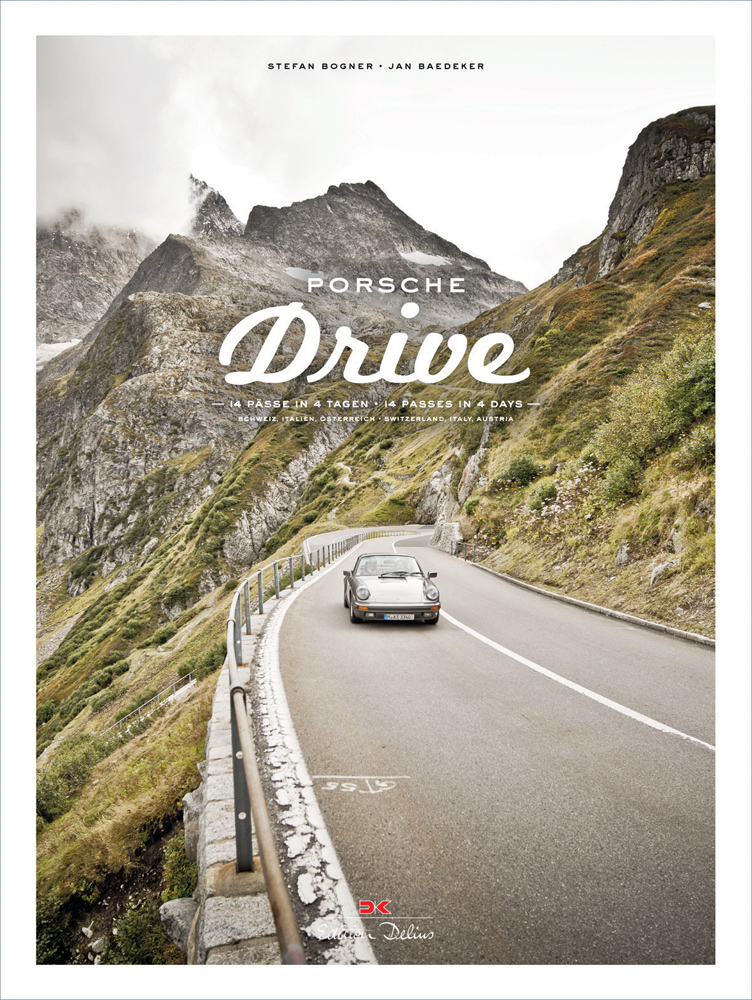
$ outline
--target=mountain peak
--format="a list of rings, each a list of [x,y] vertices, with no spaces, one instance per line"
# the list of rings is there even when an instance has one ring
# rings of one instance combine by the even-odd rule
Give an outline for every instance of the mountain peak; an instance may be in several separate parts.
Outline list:
[[[351,195],[366,196],[376,196],[388,201],[389,200],[381,188],[372,181],[369,180],[365,182],[353,182],[355,183],[344,182],[338,185],[330,185],[327,191],[327,195],[338,195],[347,196]]]
[[[243,235],[243,227],[230,208],[224,197],[206,183],[191,174],[189,179],[191,204],[193,208],[193,217],[189,234],[196,237],[237,236]]]
[[[279,208],[257,205],[251,210],[245,230],[245,238],[272,243],[296,255],[296,266],[315,266],[326,269],[327,262],[369,260],[408,253],[443,258],[456,264],[489,269],[484,261],[466,254],[455,245],[422,227],[395,205],[380,187],[370,180],[363,183],[344,183],[330,186],[324,194]]]
[[[438,286],[448,291],[450,279],[465,293],[464,297],[480,310],[526,291],[525,286],[491,270],[486,262],[466,253],[457,246],[421,226],[397,206],[377,184],[370,180],[363,182],[346,182],[330,186],[324,194],[278,208],[260,205],[253,206],[243,235],[254,245],[273,245],[286,259],[288,273],[302,277],[308,273],[347,280],[353,288],[358,279],[369,279],[377,285],[381,279],[391,280],[397,285],[409,278],[412,289],[425,287],[426,280],[442,279]],[[453,310],[461,304],[457,295]]]

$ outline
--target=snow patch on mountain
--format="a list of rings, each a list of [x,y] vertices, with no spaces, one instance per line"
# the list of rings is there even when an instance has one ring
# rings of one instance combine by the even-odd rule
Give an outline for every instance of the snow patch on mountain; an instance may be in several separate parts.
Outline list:
[[[70,342],[37,344],[36,353],[36,371],[41,370],[47,362],[51,360],[63,351],[80,343],[81,339],[74,338]]]
[[[326,276],[324,272],[317,272],[295,267],[286,267],[285,272],[297,280],[306,281],[310,278],[317,278],[322,279]]]
[[[425,265],[438,266],[443,266],[452,263],[450,258],[428,254],[418,251],[414,251],[407,253],[400,252],[400,256],[413,263]]]

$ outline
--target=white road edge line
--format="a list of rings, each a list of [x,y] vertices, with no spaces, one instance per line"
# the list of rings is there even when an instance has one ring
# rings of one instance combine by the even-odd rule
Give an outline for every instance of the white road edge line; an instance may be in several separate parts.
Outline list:
[[[646,716],[601,695],[545,668],[499,644],[459,621],[442,609],[440,615],[452,624],[494,649],[535,671],[621,714],[657,730],[698,744],[715,752],[715,746],[664,724]]]
[[[288,705],[279,663],[279,639],[282,620],[296,596],[336,568],[346,556],[342,557],[294,588],[272,614],[259,644],[259,669],[257,678],[262,711],[266,713],[266,725],[279,742],[269,747],[271,758],[277,757],[278,772],[273,779],[277,789],[277,802],[291,807],[284,820],[292,831],[286,842],[289,857],[300,856],[305,867],[297,882],[298,894],[304,903],[323,901],[329,904],[327,915],[316,920],[307,928],[302,928],[310,937],[330,946],[329,957],[337,964],[378,964],[337,856],[318,804],[311,779],[301,750]]]
[[[715,746],[654,720],[563,677],[504,647],[459,621],[442,609],[439,615],[485,644],[537,672],[609,708],[659,731],[696,743],[715,752]],[[395,545],[398,539],[392,542],[392,548],[396,553]]]

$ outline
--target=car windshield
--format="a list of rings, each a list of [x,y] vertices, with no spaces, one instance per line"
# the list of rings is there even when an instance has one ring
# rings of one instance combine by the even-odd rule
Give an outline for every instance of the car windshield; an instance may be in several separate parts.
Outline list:
[[[393,576],[422,575],[419,565],[413,557],[392,555],[365,555],[359,559],[355,569],[355,575],[376,577]]]

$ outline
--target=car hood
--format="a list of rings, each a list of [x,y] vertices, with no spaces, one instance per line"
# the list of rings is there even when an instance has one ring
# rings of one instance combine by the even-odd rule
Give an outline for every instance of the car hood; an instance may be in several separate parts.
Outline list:
[[[371,596],[370,600],[376,603],[395,603],[405,604],[426,602],[423,578],[419,577],[389,578],[365,577],[358,579],[358,584],[362,584],[369,589]]]

